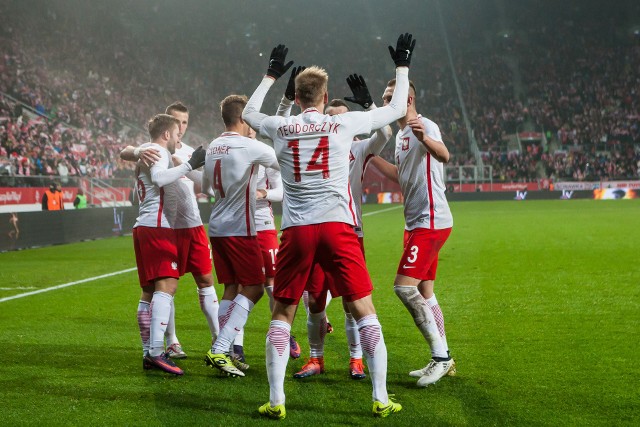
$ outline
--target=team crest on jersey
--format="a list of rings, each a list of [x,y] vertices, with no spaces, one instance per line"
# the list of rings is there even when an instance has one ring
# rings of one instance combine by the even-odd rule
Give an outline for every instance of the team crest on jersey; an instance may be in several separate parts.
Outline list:
[[[409,148],[409,144],[410,138],[408,137],[404,138],[402,138],[402,151],[407,151]]]
[[[351,151],[350,150],[349,156],[349,160],[350,162],[355,161],[355,157]]]
[[[177,270],[177,262],[172,262],[171,264],[171,268],[174,270]]]

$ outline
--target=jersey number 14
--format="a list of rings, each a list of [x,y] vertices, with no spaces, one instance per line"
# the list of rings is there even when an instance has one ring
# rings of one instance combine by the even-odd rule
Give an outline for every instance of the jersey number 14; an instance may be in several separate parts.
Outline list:
[[[317,170],[322,171],[322,175],[323,179],[327,179],[330,177],[329,164],[329,143],[327,135],[320,138],[319,143],[313,153],[311,158],[307,164],[306,171],[313,171]],[[291,148],[294,166],[294,178],[296,182],[301,182],[300,154],[299,147],[299,140],[293,140],[288,142],[288,147]]]

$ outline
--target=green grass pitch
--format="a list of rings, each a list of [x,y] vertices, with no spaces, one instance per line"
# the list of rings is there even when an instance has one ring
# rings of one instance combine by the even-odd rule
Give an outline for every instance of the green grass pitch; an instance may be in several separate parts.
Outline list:
[[[356,382],[348,378],[348,356],[340,300],[332,302],[327,312],[336,332],[326,337],[326,374],[300,381],[290,378],[307,354],[305,318],[299,315],[292,330],[303,346],[303,358],[289,362],[286,384],[288,414],[282,425],[447,425],[464,426],[507,425],[640,425],[640,205],[640,201],[548,201],[451,203],[455,223],[453,233],[441,253],[436,290],[445,318],[449,346],[458,366],[458,375],[421,390],[407,373],[426,364],[429,350],[405,309],[393,293],[392,284],[401,251],[403,220],[400,206],[365,206],[365,222],[367,261],[376,290],[374,296],[388,351],[388,388],[404,406],[404,411],[382,421],[371,417],[371,386],[369,380]],[[78,285],[0,303],[0,340],[3,349],[0,367],[0,425],[272,425],[273,421],[259,419],[256,408],[269,399],[263,345],[268,324],[268,305],[264,299],[256,307],[246,326],[245,347],[250,368],[245,379],[224,378],[205,366],[202,359],[210,343],[192,278],[183,278],[176,298],[178,335],[190,358],[179,363],[187,373],[179,379],[157,371],[143,372],[135,312],[139,293],[135,271]],[[130,236],[76,244],[0,254],[0,299],[30,290],[17,288],[46,288],[135,266]]]

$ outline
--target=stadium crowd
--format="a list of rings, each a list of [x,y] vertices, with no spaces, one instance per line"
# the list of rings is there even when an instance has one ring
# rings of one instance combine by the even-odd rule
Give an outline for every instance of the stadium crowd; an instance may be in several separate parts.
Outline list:
[[[203,16],[181,15],[167,25],[185,29],[185,34],[146,24],[140,34],[131,30],[138,24],[105,12],[98,21],[83,19],[82,6],[74,11],[61,10],[61,5],[44,6],[46,13],[34,14],[4,5],[3,15],[16,18],[0,31],[0,91],[21,101],[49,119],[26,115],[7,96],[0,100],[0,164],[5,172],[20,175],[82,175],[102,177],[130,176],[129,168],[113,155],[123,147],[145,140],[142,124],[156,112],[155,107],[180,99],[192,110],[190,143],[205,144],[223,129],[216,115],[217,102],[230,92],[245,93],[255,77],[247,73],[279,36],[279,31],[266,23],[277,18],[278,8],[266,8],[261,22],[233,26],[209,25],[209,31],[196,31],[208,21]],[[513,22],[519,31],[489,40],[477,38],[475,28],[449,28],[452,56],[472,132],[467,130],[443,42],[437,32],[429,35],[430,57],[416,57],[416,67],[425,71],[412,77],[416,83],[418,104],[440,127],[451,154],[450,166],[492,165],[494,181],[532,181],[542,178],[575,180],[637,178],[640,167],[640,107],[637,72],[640,67],[640,40],[617,36],[611,28],[590,22],[575,24],[560,16],[535,22]],[[353,69],[353,52],[371,50],[371,45],[385,50],[384,37],[362,31],[350,39],[350,47],[334,50],[332,76],[363,73],[374,95],[386,84],[386,70],[371,57],[358,58],[358,70]],[[289,48],[301,53],[301,60],[315,61],[332,41],[332,35],[340,32],[344,22],[337,20],[315,40],[293,39]],[[330,95],[345,95],[349,92],[342,79],[334,77]],[[539,139],[518,144],[512,136],[519,132],[536,132]],[[174,16],[161,2],[153,11],[162,23]],[[233,61],[218,60],[229,51],[248,53],[244,57],[239,54]],[[394,159],[391,143],[381,155],[389,160]],[[470,147],[469,132],[478,146],[478,156]],[[459,172],[452,167],[448,179],[460,179]],[[25,21],[33,31],[19,31]],[[231,12],[226,5],[215,5],[223,12]],[[162,43],[182,48],[161,49]],[[276,106],[276,94],[266,100]],[[222,22],[224,13],[211,19]],[[346,12],[345,21],[353,18]]]

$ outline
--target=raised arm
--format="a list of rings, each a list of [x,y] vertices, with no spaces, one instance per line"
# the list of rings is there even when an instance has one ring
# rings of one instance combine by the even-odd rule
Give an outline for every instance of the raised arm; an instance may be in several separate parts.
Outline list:
[[[290,116],[291,110],[295,100],[295,79],[298,74],[307,67],[301,66],[297,67],[293,67],[287,86],[285,93],[278,107],[276,114],[278,116],[285,117],[285,118]]]
[[[260,112],[261,106],[268,91],[275,81],[279,78],[293,65],[293,60],[285,64],[288,49],[283,45],[279,45],[271,51],[269,66],[267,72],[262,81],[249,100],[243,111],[242,118],[257,132],[259,132],[261,122],[269,116]]]
[[[374,110],[370,112],[372,121],[372,129],[379,129],[397,120],[406,115],[409,86],[408,74],[412,53],[416,43],[411,34],[406,33],[399,36],[395,49],[389,45],[389,50],[392,58],[396,66],[396,86],[391,100],[388,105]]]

